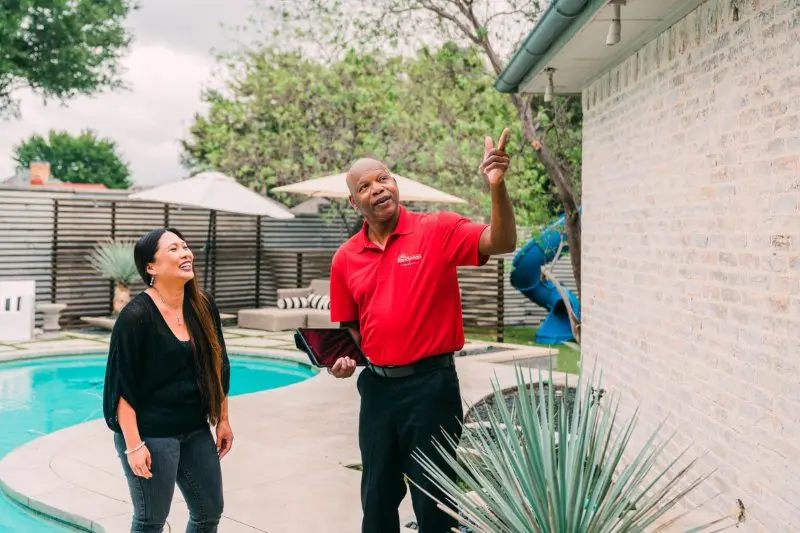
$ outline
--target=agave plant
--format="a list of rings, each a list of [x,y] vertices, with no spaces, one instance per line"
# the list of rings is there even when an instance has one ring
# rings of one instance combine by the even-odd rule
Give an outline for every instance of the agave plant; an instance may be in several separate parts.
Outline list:
[[[130,290],[129,286],[138,276],[133,254],[134,242],[126,239],[115,239],[107,238],[98,242],[90,254],[88,259],[93,269],[105,278],[116,283],[112,305],[113,316],[117,316],[130,300]]]
[[[445,445],[436,442],[437,451],[459,478],[453,481],[427,455],[416,453],[415,458],[449,501],[437,500],[441,507],[458,519],[464,529],[477,533],[607,533],[659,531],[688,516],[691,510],[668,519],[664,516],[683,498],[707,478],[708,474],[687,480],[697,458],[672,473],[687,451],[670,460],[666,468],[659,470],[658,465],[670,438],[659,443],[660,425],[641,449],[632,451],[630,441],[637,419],[636,413],[617,428],[618,402],[598,395],[601,386],[583,386],[583,371],[579,376],[574,407],[566,409],[564,395],[557,399],[551,386],[538,388],[538,392],[531,392],[525,382],[523,370],[517,368],[518,395],[512,407],[508,406],[496,381],[493,385],[496,407],[486,415],[487,422],[464,430],[460,449],[470,451],[453,458],[447,452],[458,445],[449,437]]]

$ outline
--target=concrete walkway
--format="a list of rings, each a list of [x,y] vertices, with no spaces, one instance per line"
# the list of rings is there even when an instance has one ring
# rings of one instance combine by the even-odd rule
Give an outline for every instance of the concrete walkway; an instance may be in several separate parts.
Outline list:
[[[268,391],[233,397],[230,401],[231,421],[235,436],[233,451],[223,460],[226,504],[221,532],[229,533],[262,531],[272,533],[320,532],[351,533],[360,530],[361,509],[359,492],[360,472],[346,467],[360,462],[357,440],[358,401],[355,379],[337,380],[324,372],[301,383]],[[125,532],[129,529],[131,505],[119,458],[115,454],[111,433],[100,420],[66,429],[37,439],[8,454],[0,464],[0,486],[25,505],[95,531]],[[503,387],[516,383],[513,366],[506,363],[511,359],[527,359],[553,355],[548,349],[521,347],[513,351],[456,358],[465,403],[470,404],[491,392],[491,380],[495,375]],[[169,531],[183,531],[188,515],[178,490],[169,520]],[[401,507],[401,520],[414,519],[408,496]],[[305,361],[298,353],[271,348],[269,353]],[[238,331],[242,338],[249,338],[246,332]],[[264,343],[250,340],[246,345]],[[230,345],[235,345],[233,330]]]

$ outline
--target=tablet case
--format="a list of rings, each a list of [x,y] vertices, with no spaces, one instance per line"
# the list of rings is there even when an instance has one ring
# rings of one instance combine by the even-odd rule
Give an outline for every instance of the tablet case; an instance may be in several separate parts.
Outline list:
[[[295,330],[294,337],[295,345],[297,349],[306,354],[314,366],[321,367],[321,366],[312,352],[303,339],[299,329]],[[367,366],[362,362],[357,362],[357,366]],[[363,355],[365,360],[367,360],[366,355],[361,351],[359,346],[359,350]]]

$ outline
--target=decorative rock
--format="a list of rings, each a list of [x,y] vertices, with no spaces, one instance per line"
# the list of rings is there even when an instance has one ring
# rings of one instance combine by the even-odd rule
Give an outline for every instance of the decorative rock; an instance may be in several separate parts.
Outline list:
[[[43,322],[42,331],[46,334],[62,330],[59,322],[61,311],[67,307],[67,304],[59,303],[41,303],[37,305],[38,310],[43,311]]]

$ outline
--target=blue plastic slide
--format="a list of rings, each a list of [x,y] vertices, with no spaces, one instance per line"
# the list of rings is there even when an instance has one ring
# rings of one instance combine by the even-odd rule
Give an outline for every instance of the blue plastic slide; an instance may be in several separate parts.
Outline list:
[[[562,216],[521,248],[513,259],[510,279],[511,285],[536,304],[548,310],[548,314],[536,332],[535,343],[552,345],[574,340],[566,307],[555,285],[549,280],[543,279],[541,267],[552,261],[561,243],[564,220]],[[579,300],[573,292],[565,289],[574,312],[580,318]],[[569,248],[565,245],[561,253]]]

